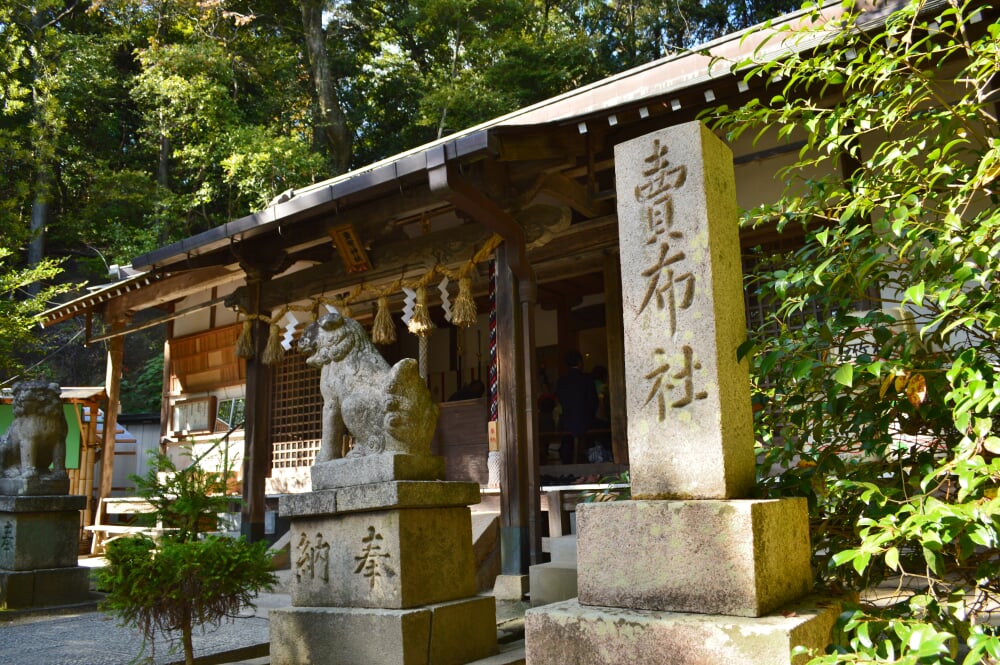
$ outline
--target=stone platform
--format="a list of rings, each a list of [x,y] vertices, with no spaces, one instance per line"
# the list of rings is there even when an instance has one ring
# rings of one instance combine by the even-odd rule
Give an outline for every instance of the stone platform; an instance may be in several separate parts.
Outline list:
[[[810,597],[784,607],[781,612],[754,618],[585,606],[574,599],[527,611],[525,618],[526,658],[531,665],[564,665],[569,662],[596,665],[784,665],[804,663],[807,659],[792,659],[792,650],[799,645],[817,646],[825,644],[839,612],[836,602]]]

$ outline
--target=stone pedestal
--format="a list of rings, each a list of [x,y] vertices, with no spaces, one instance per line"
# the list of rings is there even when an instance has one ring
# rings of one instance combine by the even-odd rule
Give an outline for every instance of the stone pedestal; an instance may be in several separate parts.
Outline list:
[[[707,127],[692,121],[615,146],[615,162],[622,273],[627,409],[632,501],[578,507],[578,599],[529,610],[525,620],[527,659],[533,665],[560,665],[564,663],[666,665],[789,664],[795,646],[824,647],[839,609],[803,599],[811,587],[808,517],[805,499],[748,500],[754,479],[753,428],[747,366],[737,358],[737,349],[746,335],[732,154]]]
[[[370,663],[435,665],[467,663],[497,653],[494,598],[477,596],[469,505],[479,502],[479,488],[477,484],[422,480],[386,480],[396,475],[435,475],[439,460],[406,459],[402,454],[360,457],[356,473],[351,473],[352,459],[336,460],[314,468],[314,488],[318,483],[326,489],[281,498],[278,514],[291,519],[292,606],[271,612],[271,661],[273,665]]]
[[[578,594],[581,604],[750,617],[762,616],[810,592],[812,583],[806,499],[773,500],[631,501],[596,504],[581,504],[578,508]]]
[[[798,645],[825,645],[838,613],[836,605],[819,598],[809,597],[788,605],[780,612],[753,618],[584,606],[574,599],[527,611],[525,622],[527,662],[533,665],[579,663],[590,665],[772,665],[798,665],[807,661],[805,657],[793,659],[790,653]]]
[[[79,531],[79,511],[84,507],[86,500],[84,496],[16,496],[0,495],[0,609],[18,609],[72,604],[83,602],[89,598],[89,569],[78,565]]]

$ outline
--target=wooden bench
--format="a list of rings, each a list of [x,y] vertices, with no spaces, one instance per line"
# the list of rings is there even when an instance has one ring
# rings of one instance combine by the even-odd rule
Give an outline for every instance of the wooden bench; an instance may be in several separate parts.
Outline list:
[[[135,516],[155,512],[155,507],[146,500],[139,497],[109,497],[101,499],[95,519],[95,525],[83,527],[93,534],[91,546],[91,555],[104,553],[108,542],[124,536],[139,534],[147,535],[155,539],[162,535],[166,530],[159,524],[155,526],[128,524],[108,524],[108,515],[130,515]]]
[[[593,483],[556,486],[544,486],[540,488],[547,500],[547,508],[550,538],[571,534],[570,513],[575,512],[577,504],[583,501],[585,494],[602,491],[629,488],[629,484],[619,483]]]

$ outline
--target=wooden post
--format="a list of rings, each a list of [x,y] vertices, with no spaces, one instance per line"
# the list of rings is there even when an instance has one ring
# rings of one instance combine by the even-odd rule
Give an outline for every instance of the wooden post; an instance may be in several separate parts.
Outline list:
[[[269,334],[269,322],[256,319],[251,322],[253,357],[246,359],[245,433],[243,470],[243,503],[241,513],[241,532],[251,543],[264,539],[265,505],[265,481],[270,474],[272,453],[271,436],[271,414],[272,370],[262,361]],[[270,315],[270,311],[262,306],[263,285],[290,265],[286,253],[264,244],[250,244],[244,243],[233,249],[240,260],[240,265],[246,275],[246,287],[249,298],[248,312],[250,316]]]
[[[243,500],[241,520],[241,534],[253,543],[264,538],[265,516],[265,481],[270,472],[271,455],[270,434],[271,372],[270,367],[261,361],[267,342],[270,327],[266,321],[254,320],[252,326],[254,356],[246,360],[245,433],[243,470]],[[263,278],[259,273],[248,274],[248,284],[254,306],[250,314],[259,314],[258,306]]]
[[[93,488],[95,457],[95,453],[97,446],[97,415],[99,407],[99,402],[95,400],[88,403],[87,407],[90,415],[86,428],[86,432],[81,441],[80,479],[79,494],[88,497],[84,512],[84,525],[93,525],[95,512],[98,506],[93,499]]]
[[[603,268],[609,381],[608,386],[610,423],[614,462],[618,464],[628,464],[628,455],[626,393],[624,349],[624,334],[621,291],[621,270],[620,257],[617,251],[608,251],[605,256]]]
[[[159,447],[161,453],[166,453],[166,441],[171,434],[171,426],[172,414],[169,396],[173,391],[172,380],[173,375],[172,368],[170,340],[174,337],[174,322],[169,320],[166,324],[166,340],[163,347],[162,397],[161,402],[160,425],[160,438]]]
[[[496,271],[498,386],[499,399],[498,430],[501,459],[500,485],[501,489],[501,561],[503,575],[522,575],[527,573],[530,556],[530,536],[528,526],[527,480],[525,469],[525,443],[523,373],[520,348],[523,343],[520,332],[520,313],[517,306],[517,282],[510,268],[506,243],[497,250]]]
[[[97,501],[97,506],[103,498],[110,496],[113,476],[115,445],[120,393],[120,385],[123,365],[124,335],[118,335],[108,340],[108,349],[106,379],[105,383],[108,400],[104,415],[102,466]],[[111,329],[113,333],[124,329],[127,321],[123,316],[111,319]],[[98,417],[95,411],[92,418]]]
[[[534,316],[537,299],[537,287],[534,281],[522,280],[517,284],[521,307],[522,353],[523,389],[522,387],[524,444],[519,447],[522,458],[522,465],[524,476],[522,499],[526,505],[525,510],[528,524],[530,565],[542,563],[541,536],[540,480],[540,457],[537,412],[537,389],[536,385],[538,374],[536,352],[535,354]]]

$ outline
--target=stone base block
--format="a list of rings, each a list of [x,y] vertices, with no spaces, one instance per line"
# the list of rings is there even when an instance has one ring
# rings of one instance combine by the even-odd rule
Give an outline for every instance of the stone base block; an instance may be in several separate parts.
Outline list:
[[[311,468],[312,484],[313,490],[331,489],[397,480],[444,480],[444,458],[439,456],[392,453],[379,453],[379,454],[348,456],[343,458],[317,463]]]
[[[381,665],[460,665],[497,653],[495,606],[493,599],[485,596],[405,610],[373,609],[329,607],[297,607],[272,610],[269,614],[270,630],[270,665],[355,665],[359,663],[377,663]]]
[[[0,497],[0,570],[19,571],[73,567],[77,566],[79,547],[79,510],[86,503],[83,496],[61,496]]]
[[[534,565],[529,567],[530,583],[530,598],[532,608],[577,597],[578,592],[577,575],[577,568],[575,563],[557,562]]]
[[[691,500],[687,501],[641,500],[578,505],[578,581],[580,602],[585,605],[754,617],[764,615],[810,592],[812,582],[806,499],[795,498],[775,500]]]
[[[65,568],[45,569],[30,571],[10,571],[0,570],[0,609],[19,609],[77,604],[86,601],[90,597],[89,586],[90,568],[75,566]]]
[[[480,490],[478,484],[465,482],[419,481],[389,481],[282,496],[279,501],[279,515],[283,517],[312,517],[354,512],[364,512],[400,508],[450,507],[474,505],[480,501]]]
[[[529,589],[529,575],[500,574],[496,578],[494,585],[494,598],[501,600],[520,601]]]
[[[472,550],[470,509],[462,508],[414,508],[343,514],[312,518],[294,518],[291,526],[292,604],[297,607],[347,607],[404,609],[469,597],[476,593],[475,568]]]
[[[568,663],[586,663],[590,665],[770,665],[799,665],[808,659],[792,659],[792,649],[800,645],[820,649],[828,643],[831,629],[839,612],[838,603],[809,598],[783,608],[783,612],[756,618],[673,613],[582,606],[575,599],[528,610],[525,617],[526,657],[531,665],[564,665]]]
[[[0,495],[28,496],[43,495],[68,495],[70,485],[68,476],[64,475],[58,478],[37,476],[28,478],[0,478]]]

